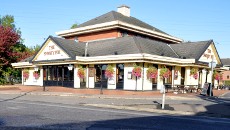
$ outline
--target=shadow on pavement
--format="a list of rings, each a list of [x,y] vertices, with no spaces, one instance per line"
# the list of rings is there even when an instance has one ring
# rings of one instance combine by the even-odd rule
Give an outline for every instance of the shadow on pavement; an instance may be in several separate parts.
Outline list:
[[[199,98],[205,101],[212,102],[213,104],[205,106],[204,106],[206,110],[205,112],[199,112],[195,115],[202,115],[216,117],[226,118],[230,118],[230,99],[228,98],[222,98],[214,97],[214,96],[212,97],[200,95],[196,97],[201,97]]]
[[[4,126],[4,124],[0,124],[0,129],[3,130],[7,129],[20,130],[43,130],[43,129],[47,130],[51,129],[70,130],[70,129],[75,130],[156,130],[154,129],[161,130],[169,129],[172,130],[195,130],[200,129],[204,130],[211,129],[218,129],[225,130],[229,129],[229,123],[213,123],[214,121],[209,122],[193,119],[189,118],[191,117],[181,116],[182,117],[166,115],[168,116],[153,116],[149,115],[151,116],[140,117],[126,118],[119,119],[103,120],[98,119],[98,121],[79,121],[75,123],[75,121],[64,123],[49,124],[37,126],[24,126],[18,127]]]
[[[4,102],[14,100],[27,95],[27,94],[32,92],[34,91],[30,91],[28,92],[27,92],[23,94],[10,99],[6,99],[1,101],[0,102]]]

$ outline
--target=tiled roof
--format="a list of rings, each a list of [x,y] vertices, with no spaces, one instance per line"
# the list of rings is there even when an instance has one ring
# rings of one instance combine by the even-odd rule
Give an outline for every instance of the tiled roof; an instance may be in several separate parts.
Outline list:
[[[133,36],[129,36],[127,37],[123,37],[112,39],[102,40],[98,41],[88,42],[87,52],[88,56],[97,56],[114,55],[116,52],[116,55],[132,54],[145,53],[155,55],[170,57],[179,58],[171,48],[166,43],[154,40]],[[58,44],[64,48],[73,55],[78,56],[83,56],[85,53],[85,47],[86,43],[78,43],[72,40],[68,40],[60,38],[55,38],[53,37],[57,43]]]
[[[210,45],[212,42],[212,40],[208,40],[208,41],[190,42],[186,42],[178,44],[170,44],[170,46],[171,46],[174,51],[175,49],[175,51],[179,57],[189,59],[194,59],[198,60],[205,51]]]
[[[230,58],[225,58],[221,59],[222,64],[226,66],[230,66]]]
[[[62,49],[68,53],[69,53],[70,56],[75,59],[75,56],[82,56],[83,53],[84,55],[85,43],[80,43],[73,40],[71,40],[60,38],[50,36],[52,40],[54,40],[55,43],[59,44],[60,47],[62,47]]]
[[[207,41],[194,42],[190,42],[178,44],[171,44],[169,45],[163,42],[158,41],[144,38],[135,36],[128,36],[126,37],[122,37],[111,39],[96,41],[88,42],[87,52],[87,56],[91,57],[98,56],[115,55],[136,54],[144,53],[149,54],[167,57],[179,58],[194,59],[198,60],[200,57],[210,45],[212,42],[211,40]],[[86,43],[82,42],[80,43],[73,40],[69,40],[50,36],[51,39],[65,51],[70,55],[73,60],[75,59],[75,56],[84,56],[85,54]]]
[[[99,24],[113,21],[117,21],[116,20],[131,24],[137,26],[151,30],[165,34],[167,34],[168,36],[168,34],[148,24],[135,18],[130,16],[130,17],[122,15],[122,14],[115,11],[112,11],[107,13],[92,19],[77,26],[79,27],[83,27],[91,25]]]
[[[20,61],[21,62],[30,62],[33,58],[35,56],[31,56],[29,57],[28,57]]]

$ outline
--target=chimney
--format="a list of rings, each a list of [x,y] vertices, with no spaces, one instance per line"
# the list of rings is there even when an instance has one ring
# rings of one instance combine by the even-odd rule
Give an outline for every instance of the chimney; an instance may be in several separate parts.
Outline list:
[[[117,12],[118,12],[124,15],[125,16],[130,17],[130,7],[129,7],[125,5],[122,5],[117,8]]]

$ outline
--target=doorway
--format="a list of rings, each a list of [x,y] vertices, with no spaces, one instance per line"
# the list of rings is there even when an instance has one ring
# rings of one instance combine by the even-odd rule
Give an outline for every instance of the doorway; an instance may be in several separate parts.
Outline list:
[[[185,77],[185,67],[181,67],[181,85],[184,85]]]
[[[116,64],[116,89],[123,89],[124,85],[124,64]]]
[[[106,64],[98,64],[100,65],[95,65],[94,67],[96,71],[95,76],[95,88],[102,88],[100,87],[104,88],[107,88],[107,77],[105,75],[105,71],[108,65]]]

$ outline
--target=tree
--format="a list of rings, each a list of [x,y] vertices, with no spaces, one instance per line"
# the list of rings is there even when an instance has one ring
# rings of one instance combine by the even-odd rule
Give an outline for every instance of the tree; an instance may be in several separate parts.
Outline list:
[[[8,65],[10,63],[18,61],[14,58],[19,55],[18,54],[16,51],[15,52],[13,46],[15,46],[18,42],[20,38],[20,34],[19,36],[12,28],[8,27],[4,27],[0,25],[0,64],[3,65]]]
[[[74,23],[71,27],[71,29],[77,28],[78,24],[76,23]]]

